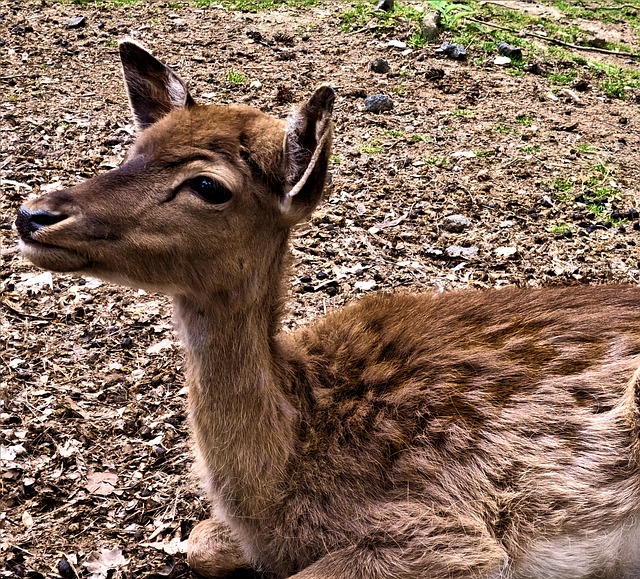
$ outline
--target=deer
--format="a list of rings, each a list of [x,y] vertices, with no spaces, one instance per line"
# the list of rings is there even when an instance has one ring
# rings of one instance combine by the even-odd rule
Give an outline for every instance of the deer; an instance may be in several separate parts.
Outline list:
[[[177,73],[129,38],[118,45],[124,80],[138,136],[120,166],[72,187],[46,193],[19,207],[16,223],[22,255],[41,269],[97,276],[110,282],[167,293],[172,298],[176,331],[186,354],[189,417],[195,443],[196,469],[212,505],[211,517],[196,524],[189,537],[186,562],[201,577],[260,576],[278,579],[630,579],[640,577],[640,287],[625,285],[373,293],[291,332],[283,330],[290,234],[323,200],[332,143],[335,89],[322,84],[284,120],[245,105],[199,105]]]

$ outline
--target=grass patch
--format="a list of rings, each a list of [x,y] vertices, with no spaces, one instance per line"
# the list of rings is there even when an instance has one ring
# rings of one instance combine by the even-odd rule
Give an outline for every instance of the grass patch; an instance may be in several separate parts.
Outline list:
[[[377,154],[381,152],[382,151],[382,147],[378,145],[363,145],[359,150],[363,153],[372,154]]]
[[[535,120],[535,119],[536,118],[531,115],[521,114],[523,115],[518,115],[516,118],[516,122],[524,126],[531,126]]]
[[[498,122],[492,127],[492,131],[501,134],[513,134],[517,132],[515,128],[503,122]]]
[[[581,143],[583,144],[578,144],[574,146],[574,149],[579,152],[586,153],[594,153],[598,151],[598,149],[589,144],[585,143]]]
[[[430,166],[441,167],[445,168],[450,166],[450,161],[445,157],[435,156],[425,158],[425,163]]]
[[[562,236],[564,237],[571,236],[573,232],[571,227],[565,223],[557,223],[550,228],[549,232],[555,236]]]
[[[554,190],[560,193],[565,193],[570,191],[574,188],[574,183],[570,179],[562,178],[556,178],[553,182],[552,186]]]
[[[524,146],[519,149],[520,152],[528,154],[533,153],[539,153],[541,149],[540,148],[539,146],[535,145],[527,145],[529,146]]]
[[[200,7],[206,7],[214,4],[219,4],[228,9],[243,12],[253,12],[263,10],[267,10],[276,9],[284,5],[294,8],[300,8],[318,5],[319,0],[196,0],[195,4]]]
[[[225,73],[225,78],[226,82],[232,85],[238,85],[246,83],[249,79],[241,72],[235,69],[231,69]]]
[[[81,6],[92,6],[102,8],[116,8],[118,7],[135,5],[140,3],[140,0],[58,0],[59,3],[68,3]]]
[[[471,110],[465,109],[456,109],[452,111],[451,110],[450,114],[455,117],[474,117],[476,116],[476,112]]]

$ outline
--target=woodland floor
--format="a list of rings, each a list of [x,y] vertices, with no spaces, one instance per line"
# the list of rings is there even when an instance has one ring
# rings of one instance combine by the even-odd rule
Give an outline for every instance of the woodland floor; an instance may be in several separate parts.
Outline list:
[[[172,330],[170,303],[165,297],[71,276],[42,274],[12,251],[17,239],[12,224],[18,207],[27,196],[78,182],[117,164],[134,137],[117,58],[117,39],[131,34],[187,79],[198,102],[246,103],[282,117],[320,83],[329,82],[337,88],[335,144],[329,200],[294,235],[288,330],[371,290],[446,290],[451,288],[640,282],[640,95],[632,89],[624,100],[607,97],[586,68],[577,72],[588,84],[577,102],[547,77],[528,73],[516,76],[484,56],[460,62],[435,55],[435,44],[406,51],[389,45],[388,40],[406,40],[413,31],[401,22],[390,29],[363,26],[345,32],[339,16],[346,6],[337,2],[302,8],[281,7],[252,13],[178,3],[140,3],[125,7],[0,0],[0,248],[0,576],[33,577],[88,577],[133,577],[187,577],[183,543],[194,524],[207,516],[209,506],[191,472],[192,459],[186,421],[182,355]],[[363,97],[377,92],[391,96],[396,107],[379,115],[363,111]],[[621,23],[607,24],[607,31],[639,50],[638,34]],[[638,60],[589,53],[589,57],[639,70]],[[367,66],[375,58],[387,58],[391,72],[378,75]],[[83,29],[66,29],[66,19],[81,14],[87,19]],[[459,214],[469,220],[453,232],[446,217]],[[554,61],[554,70],[576,65]]]

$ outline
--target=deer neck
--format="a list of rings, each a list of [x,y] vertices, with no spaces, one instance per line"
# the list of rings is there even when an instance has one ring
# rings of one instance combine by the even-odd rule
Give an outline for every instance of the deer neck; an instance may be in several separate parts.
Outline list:
[[[280,276],[272,287],[267,286],[256,296],[242,302],[225,295],[214,295],[205,299],[182,296],[174,297],[176,325],[187,354],[187,379],[189,387],[189,408],[202,474],[209,489],[230,516],[255,517],[266,508],[284,475],[286,464],[292,450],[297,412],[285,395],[277,375],[280,364],[274,358],[275,347],[274,334],[279,324]]]

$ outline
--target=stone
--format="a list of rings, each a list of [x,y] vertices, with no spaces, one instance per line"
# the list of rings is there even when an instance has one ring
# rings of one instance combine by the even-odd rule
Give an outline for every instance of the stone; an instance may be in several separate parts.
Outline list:
[[[375,94],[377,95],[372,95],[366,98],[364,102],[365,110],[369,112],[378,113],[385,111],[389,111],[393,109],[394,105],[393,100],[389,97],[385,95],[381,94]]]
[[[497,46],[498,53],[502,56],[517,60],[521,60],[523,57],[522,50],[520,47],[501,41]]]
[[[86,23],[86,18],[83,16],[76,16],[65,21],[65,27],[69,29],[76,29],[84,27]]]
[[[437,11],[430,11],[425,15],[420,24],[422,34],[425,40],[430,43],[435,42],[439,35],[441,30],[441,14]]]
[[[435,50],[436,54],[443,54],[452,59],[457,60],[465,60],[467,55],[465,47],[459,44],[449,42],[445,41]]]
[[[394,10],[394,0],[380,0],[376,6],[376,10],[385,11],[389,12]]]
[[[459,214],[450,215],[445,217],[442,223],[442,228],[447,231],[454,233],[459,233],[465,230],[471,223],[469,219],[462,215]]]
[[[479,251],[478,247],[474,246],[465,247],[457,245],[453,245],[446,248],[445,252],[448,257],[455,258],[472,259],[477,257]]]
[[[373,72],[380,74],[384,74],[390,71],[390,66],[387,60],[383,58],[378,58],[370,62],[369,67]]]

